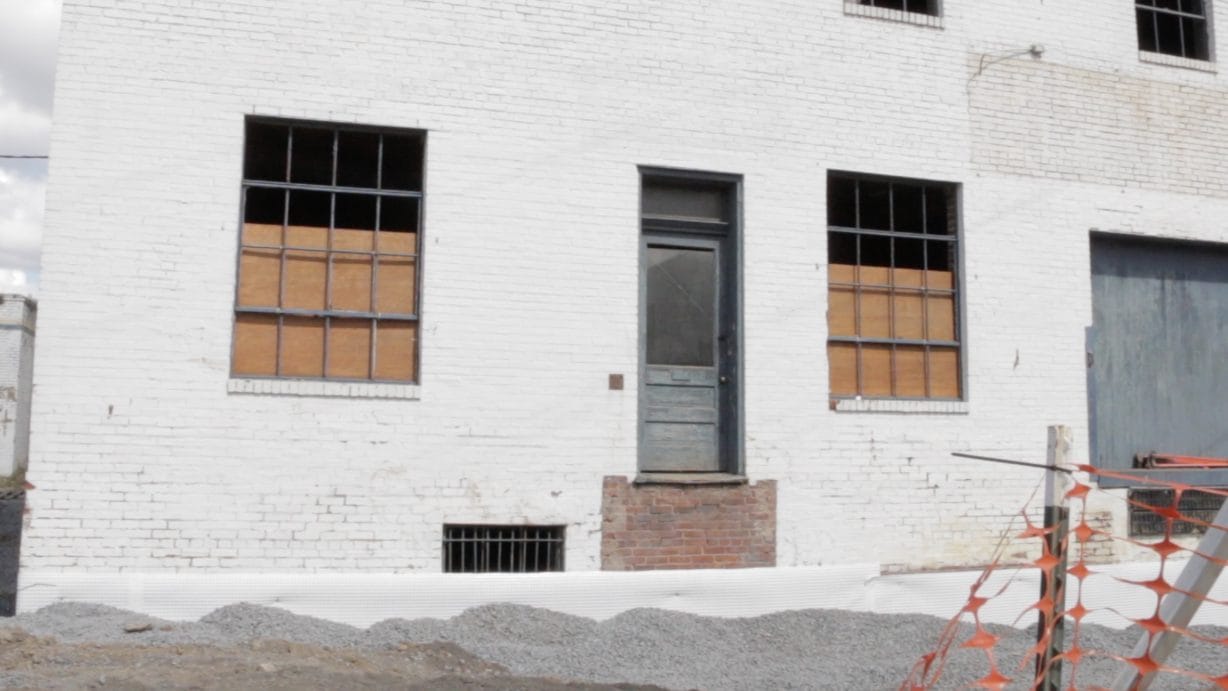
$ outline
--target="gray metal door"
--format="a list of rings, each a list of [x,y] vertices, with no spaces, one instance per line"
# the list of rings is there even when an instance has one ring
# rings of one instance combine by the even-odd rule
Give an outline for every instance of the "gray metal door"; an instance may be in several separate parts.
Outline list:
[[[1101,468],[1129,469],[1135,454],[1155,452],[1197,456],[1228,457],[1228,248],[1218,245],[1156,241],[1094,234],[1091,243],[1093,326],[1088,335],[1089,407],[1093,461]]]
[[[731,385],[732,349],[721,348],[732,328],[722,322],[722,306],[725,293],[721,238],[691,238],[645,235],[643,250],[644,269],[643,366],[642,434],[639,469],[648,472],[714,472],[726,469],[726,429],[722,387]]]

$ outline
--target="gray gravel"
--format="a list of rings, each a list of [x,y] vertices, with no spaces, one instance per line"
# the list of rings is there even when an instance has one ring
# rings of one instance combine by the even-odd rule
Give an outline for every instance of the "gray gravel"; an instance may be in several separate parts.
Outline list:
[[[652,609],[636,609],[601,622],[524,606],[494,605],[473,608],[448,621],[388,619],[365,630],[272,608],[246,604],[226,606],[192,623],[172,622],[100,605],[65,602],[0,622],[0,629],[14,627],[67,642],[149,644],[245,644],[266,638],[338,648],[388,649],[404,642],[450,641],[517,674],[607,682],[649,683],[677,689],[896,689],[918,658],[933,646],[945,621],[924,615],[886,615],[830,610],[790,611],[743,619],[712,618]],[[1183,640],[1170,664],[1213,674],[1228,674],[1228,647]],[[1034,632],[991,625],[991,632],[1004,637],[995,650],[1005,675],[1026,678],[1017,665],[1034,641]],[[983,652],[954,649],[939,688],[959,688],[986,673]],[[1083,630],[1083,647],[1126,654],[1137,638],[1137,633],[1087,625]],[[1080,687],[1110,683],[1121,663],[1093,657],[1085,662],[1077,680]],[[1189,679],[1164,675],[1153,689],[1193,689],[1199,686]],[[1228,629],[1202,628],[1202,634],[1221,639],[1228,637]],[[967,625],[957,640],[963,641],[973,630]]]

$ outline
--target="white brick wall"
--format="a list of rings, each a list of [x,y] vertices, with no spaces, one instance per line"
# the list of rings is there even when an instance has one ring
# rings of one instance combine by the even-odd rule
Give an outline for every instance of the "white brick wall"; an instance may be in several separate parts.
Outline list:
[[[598,568],[601,476],[636,471],[636,390],[608,391],[607,374],[637,375],[638,164],[743,174],[746,469],[750,477],[779,479],[779,563],[803,565],[877,561],[919,567],[981,562],[1038,480],[1036,472],[952,459],[955,449],[1041,460],[1047,424],[1071,424],[1083,458],[1087,436],[1083,330],[1090,320],[1087,235],[1089,228],[1228,242],[1221,76],[1139,62],[1130,3],[1016,3],[1005,0],[947,0],[942,30],[843,14],[842,1],[674,3],[530,0],[512,5],[474,0],[341,2],[68,0],[65,7],[46,222],[30,495],[32,521],[23,542],[26,567],[92,570],[437,571],[441,522],[566,522],[569,569]],[[228,380],[243,115],[248,113],[428,129],[421,384],[415,398],[348,398],[241,393]],[[825,182],[828,168],[962,182],[969,387],[967,413],[904,414],[831,411],[827,397]],[[1001,56],[1044,43],[1044,58]]]

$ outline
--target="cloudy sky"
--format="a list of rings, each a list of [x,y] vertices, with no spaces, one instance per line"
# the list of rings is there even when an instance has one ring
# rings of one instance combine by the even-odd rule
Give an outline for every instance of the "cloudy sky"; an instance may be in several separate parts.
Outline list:
[[[36,294],[37,289],[44,191],[48,165],[48,160],[5,158],[17,155],[47,155],[52,105],[53,83],[61,0],[0,0],[0,291]]]

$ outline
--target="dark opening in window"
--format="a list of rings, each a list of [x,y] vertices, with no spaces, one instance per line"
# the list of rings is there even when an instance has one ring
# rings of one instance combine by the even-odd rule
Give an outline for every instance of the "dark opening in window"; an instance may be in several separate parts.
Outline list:
[[[1130,490],[1129,495],[1130,535],[1135,536],[1164,536],[1166,518],[1156,511],[1168,509],[1173,506],[1175,491],[1165,489],[1146,489],[1144,490]],[[1180,516],[1200,521],[1205,524],[1212,523],[1224,500],[1222,495],[1192,490],[1183,491],[1176,508]],[[1173,519],[1172,535],[1197,534],[1205,533],[1205,527],[1195,521]]]
[[[860,5],[938,16],[939,12],[939,0],[857,0]]]
[[[1210,59],[1208,15],[1205,0],[1136,0],[1136,15],[1139,50],[1204,61]]]
[[[532,573],[564,570],[564,526],[470,525],[445,524],[443,538],[443,572],[448,573]]]

